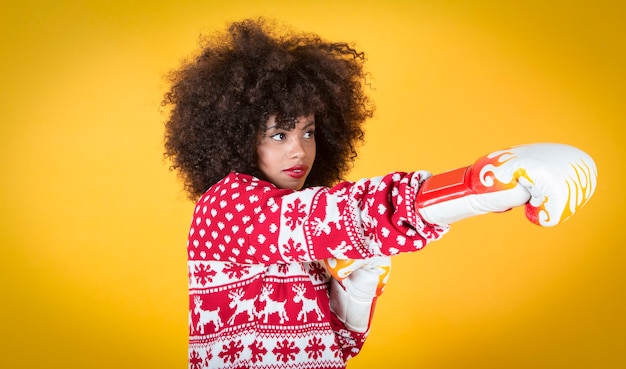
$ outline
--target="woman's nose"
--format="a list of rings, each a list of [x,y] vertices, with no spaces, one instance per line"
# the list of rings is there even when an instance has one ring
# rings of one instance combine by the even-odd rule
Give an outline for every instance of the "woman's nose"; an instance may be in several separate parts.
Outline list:
[[[306,151],[303,144],[299,138],[294,138],[291,143],[290,147],[289,156],[291,157],[298,158],[302,157],[306,155]]]

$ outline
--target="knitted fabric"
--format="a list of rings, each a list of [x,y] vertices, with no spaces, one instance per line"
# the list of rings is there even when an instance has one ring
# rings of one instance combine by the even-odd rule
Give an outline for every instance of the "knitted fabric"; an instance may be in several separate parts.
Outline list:
[[[270,183],[248,175],[232,173],[210,188],[197,202],[188,237],[189,303],[189,368],[313,368],[345,368],[347,360],[359,352],[368,334],[349,331],[330,311],[328,290],[330,275],[317,261],[331,257],[356,259],[415,251],[443,235],[448,228],[424,223],[414,209],[414,199],[420,184],[430,175],[426,172],[399,173],[353,182],[343,182],[333,187],[313,187],[298,191],[279,189]]]

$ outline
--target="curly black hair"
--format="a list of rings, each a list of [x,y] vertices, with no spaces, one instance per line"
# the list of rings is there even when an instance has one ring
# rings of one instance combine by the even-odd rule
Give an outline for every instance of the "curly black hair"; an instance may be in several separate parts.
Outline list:
[[[201,53],[168,75],[172,87],[164,96],[162,106],[171,107],[165,126],[165,155],[172,163],[171,169],[178,171],[190,199],[196,200],[211,186],[232,171],[264,177],[257,166],[256,148],[261,132],[270,116],[275,115],[281,128],[292,128],[297,117],[314,114],[316,124],[316,159],[304,186],[329,186],[343,179],[357,155],[356,147],[364,138],[363,123],[373,115],[374,107],[363,88],[367,85],[364,68],[365,54],[355,50],[347,43],[328,42],[314,34],[296,32],[262,18],[254,20],[248,19],[230,24],[225,32],[201,38]]]

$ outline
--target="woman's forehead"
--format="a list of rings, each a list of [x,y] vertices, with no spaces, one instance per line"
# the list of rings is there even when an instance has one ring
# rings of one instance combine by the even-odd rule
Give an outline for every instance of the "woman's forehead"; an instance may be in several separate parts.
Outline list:
[[[293,129],[297,125],[310,126],[315,124],[315,114],[302,115],[294,117],[286,117],[279,114],[271,114],[267,120],[264,124],[266,130],[271,128],[288,129]]]

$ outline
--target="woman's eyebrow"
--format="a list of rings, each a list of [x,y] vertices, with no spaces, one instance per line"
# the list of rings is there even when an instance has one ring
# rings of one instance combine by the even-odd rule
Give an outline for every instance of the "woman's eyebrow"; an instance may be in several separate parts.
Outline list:
[[[315,126],[315,120],[311,120],[303,126],[303,129],[306,129],[312,127],[310,126]],[[267,128],[266,126],[265,131],[269,131],[273,129],[281,130],[282,128],[277,125],[273,125],[268,127]]]

